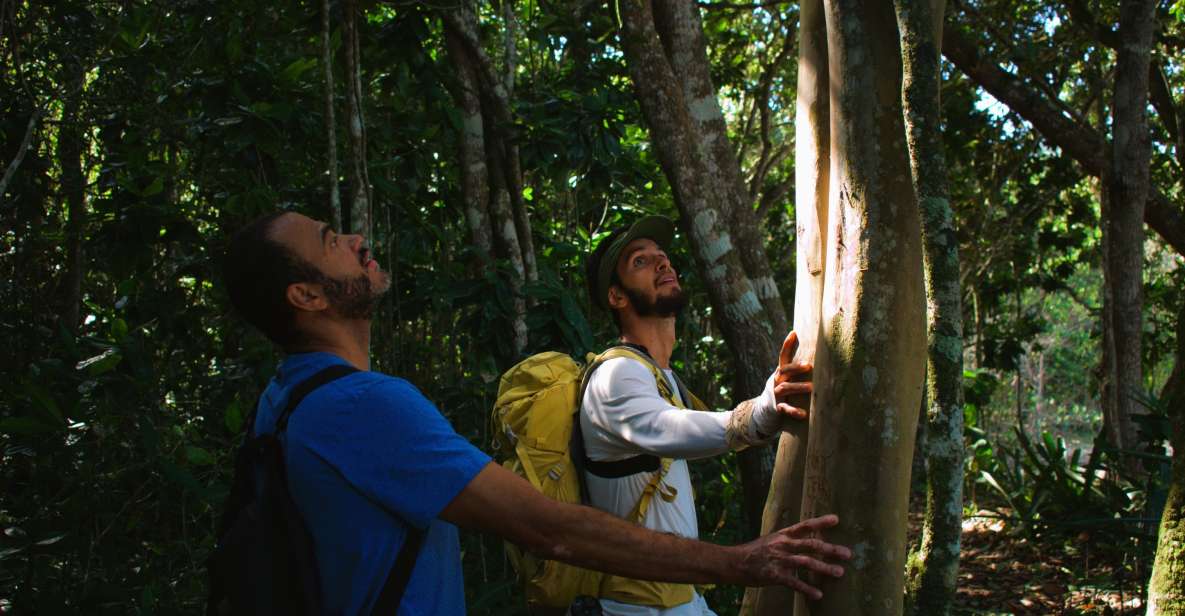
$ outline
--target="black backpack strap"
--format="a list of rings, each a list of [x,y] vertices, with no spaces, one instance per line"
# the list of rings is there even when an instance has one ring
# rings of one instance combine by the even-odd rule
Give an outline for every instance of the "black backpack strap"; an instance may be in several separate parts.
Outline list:
[[[359,371],[356,367],[345,364],[336,364],[323,369],[304,381],[295,386],[289,394],[287,405],[277,417],[275,431],[277,435],[285,431],[290,417],[300,403],[306,396],[319,387],[337,379]]]
[[[378,599],[371,612],[371,616],[394,616],[405,592],[420,551],[427,533],[427,529],[421,530],[409,524],[407,535]]]

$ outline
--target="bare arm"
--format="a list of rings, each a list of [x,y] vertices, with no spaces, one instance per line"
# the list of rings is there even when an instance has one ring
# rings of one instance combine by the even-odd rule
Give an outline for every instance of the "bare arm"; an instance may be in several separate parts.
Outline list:
[[[441,513],[442,519],[466,528],[496,534],[544,558],[555,559],[619,575],[657,581],[695,583],[729,583],[750,586],[785,585],[817,599],[822,593],[798,579],[794,570],[801,568],[836,577],[844,572],[840,566],[826,562],[850,558],[850,550],[811,536],[839,522],[835,516],[815,518],[741,546],[721,546],[652,531],[592,508],[560,503],[543,496],[524,480],[496,464],[490,462]]]

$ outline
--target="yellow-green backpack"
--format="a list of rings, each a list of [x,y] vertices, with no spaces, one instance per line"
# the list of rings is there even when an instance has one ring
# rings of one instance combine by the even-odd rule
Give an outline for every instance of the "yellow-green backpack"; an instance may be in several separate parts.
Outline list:
[[[580,405],[584,382],[589,374],[605,361],[616,357],[632,357],[650,367],[662,396],[678,406],[677,400],[654,361],[633,349],[623,346],[612,348],[599,355],[588,354],[584,367],[565,353],[543,352],[525,359],[502,375],[492,415],[495,457],[508,469],[525,478],[543,494],[558,501],[577,504],[582,503],[580,474],[569,452],[575,417]],[[621,598],[650,597],[644,602],[667,607],[681,604],[691,600],[692,586],[679,584],[661,584],[616,578],[561,562],[541,559],[506,542],[507,553],[523,585],[529,608],[567,608],[577,596],[599,597],[616,595]],[[663,459],[630,519],[636,523],[644,519],[649,503],[656,492],[668,500],[674,495],[664,495],[659,486],[672,460]],[[603,581],[612,579],[611,592],[602,593]]]

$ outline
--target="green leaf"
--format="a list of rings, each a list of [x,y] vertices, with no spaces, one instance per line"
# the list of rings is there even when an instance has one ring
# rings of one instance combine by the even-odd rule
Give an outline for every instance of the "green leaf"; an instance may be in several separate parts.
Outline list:
[[[122,356],[117,348],[112,347],[100,354],[79,362],[76,366],[76,370],[88,370],[89,375],[97,376],[112,370],[121,362]]]
[[[145,197],[149,197],[154,196],[162,192],[164,187],[164,177],[156,176],[151,183],[140,192],[140,196]]]
[[[25,384],[26,392],[35,404],[38,409],[42,411],[44,415],[54,423],[59,425],[63,420],[63,415],[56,401],[49,392],[36,383],[30,381]]]
[[[314,58],[301,58],[292,62],[280,72],[280,79],[287,82],[295,82],[307,71],[317,65],[317,60]]]
[[[243,427],[244,418],[240,401],[236,398],[228,405],[224,412],[224,425],[231,434],[239,434]]]
[[[216,460],[210,452],[200,447],[194,446],[186,446],[185,449],[186,458],[189,463],[196,466],[208,466],[214,464]]]

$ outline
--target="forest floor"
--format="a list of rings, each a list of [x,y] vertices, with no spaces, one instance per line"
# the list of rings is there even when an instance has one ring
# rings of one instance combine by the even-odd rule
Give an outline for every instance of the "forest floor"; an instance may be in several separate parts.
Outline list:
[[[1050,536],[1034,539],[1007,529],[993,512],[983,511],[964,519],[958,591],[954,613],[961,616],[1014,615],[1132,615],[1145,613],[1144,591],[1149,563],[1138,562],[1135,556],[1093,538],[1087,532],[1076,536]],[[921,524],[920,513],[911,515],[911,542]]]

